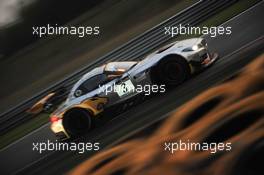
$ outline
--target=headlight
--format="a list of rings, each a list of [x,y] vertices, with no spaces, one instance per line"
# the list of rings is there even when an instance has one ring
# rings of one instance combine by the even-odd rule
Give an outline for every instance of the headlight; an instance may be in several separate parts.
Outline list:
[[[195,45],[191,47],[188,47],[182,50],[184,52],[196,51],[197,50],[203,47],[202,44],[198,43],[200,44]]]
[[[194,45],[192,48],[193,52],[194,51],[199,49],[198,45]]]

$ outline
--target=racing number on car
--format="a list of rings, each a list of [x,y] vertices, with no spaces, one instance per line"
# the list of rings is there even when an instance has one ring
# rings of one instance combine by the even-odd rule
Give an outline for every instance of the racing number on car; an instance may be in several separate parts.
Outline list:
[[[123,93],[127,93],[128,89],[125,83],[124,82],[121,84],[121,88],[123,92]]]
[[[128,80],[124,82],[123,82],[115,87],[115,92],[117,92],[117,93],[120,97],[124,95],[126,95],[133,92],[135,88],[132,82],[130,81],[132,80]]]

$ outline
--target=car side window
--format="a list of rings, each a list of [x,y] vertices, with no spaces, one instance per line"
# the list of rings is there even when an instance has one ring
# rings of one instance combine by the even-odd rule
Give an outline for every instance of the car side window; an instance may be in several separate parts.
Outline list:
[[[99,87],[99,85],[102,85],[106,83],[108,79],[106,75],[104,74],[98,74],[100,75],[96,75],[86,80],[75,90],[74,95],[75,97],[79,97],[92,91]]]

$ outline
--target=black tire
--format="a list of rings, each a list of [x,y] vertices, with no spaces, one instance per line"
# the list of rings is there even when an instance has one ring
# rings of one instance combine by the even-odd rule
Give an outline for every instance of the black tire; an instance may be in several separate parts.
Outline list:
[[[154,84],[162,85],[163,84],[167,86],[165,87],[174,87],[184,82],[190,75],[190,68],[186,60],[180,56],[176,55],[171,55],[162,59],[156,66],[152,68],[150,73],[151,75],[151,79]]]
[[[82,135],[88,132],[91,127],[91,113],[83,109],[75,108],[68,111],[64,114],[63,121],[63,125],[67,133],[72,137]]]

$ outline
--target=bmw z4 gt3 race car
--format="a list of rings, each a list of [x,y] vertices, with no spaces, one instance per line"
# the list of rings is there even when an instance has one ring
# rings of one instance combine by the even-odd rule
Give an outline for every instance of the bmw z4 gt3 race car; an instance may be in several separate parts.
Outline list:
[[[202,38],[195,38],[173,42],[163,47],[152,53],[140,61],[133,61],[111,62],[96,68],[87,73],[74,85],[65,101],[50,115],[51,129],[54,132],[58,139],[62,140],[81,135],[90,130],[95,119],[100,117],[103,112],[112,107],[117,106],[124,108],[129,105],[127,104],[140,96],[144,96],[143,88],[139,91],[135,90],[139,86],[144,87],[145,86],[156,85],[163,93],[166,89],[174,87],[185,81],[191,75],[209,66],[217,59],[218,55],[215,53],[211,54],[208,50],[206,41]]]

